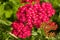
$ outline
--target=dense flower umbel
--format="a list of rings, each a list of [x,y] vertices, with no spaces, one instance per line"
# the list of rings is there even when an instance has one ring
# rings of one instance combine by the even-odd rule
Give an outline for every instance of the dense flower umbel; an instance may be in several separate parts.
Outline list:
[[[51,4],[49,3],[44,3],[46,2],[42,3],[42,5],[38,4],[30,5],[32,4],[26,4],[25,6],[21,7],[19,7],[17,14],[17,19],[24,23],[28,24],[29,25],[33,25],[34,26],[35,25],[38,29],[40,27],[40,23],[43,22],[48,22],[50,18],[51,17],[53,17],[51,16],[55,14],[55,10],[53,9]]]
[[[35,2],[39,2],[41,0],[21,0],[22,3],[26,3],[26,2],[30,3]]]
[[[20,38],[25,38],[31,36],[31,29],[27,26],[29,25],[25,25],[22,23],[18,23],[20,22],[16,21],[14,22],[13,22],[12,26],[13,28],[12,33]]]
[[[22,3],[26,3],[27,2],[32,3],[33,0],[21,0]]]
[[[47,3],[43,2],[42,4],[36,3],[34,5],[30,4],[26,4],[25,6],[19,7],[19,8],[16,15],[17,16],[17,20],[19,20],[12,23],[13,30],[12,33],[17,36],[21,38],[25,38],[30,36],[31,34],[32,29],[33,27],[40,28],[40,26],[42,22],[46,22],[46,24],[49,20],[51,16],[52,17],[55,13],[55,10],[53,9],[51,4],[49,3]]]

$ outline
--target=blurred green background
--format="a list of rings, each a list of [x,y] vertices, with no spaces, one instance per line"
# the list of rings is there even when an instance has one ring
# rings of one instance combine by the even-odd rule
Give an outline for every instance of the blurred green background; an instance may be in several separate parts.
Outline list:
[[[23,4],[20,3],[20,0],[0,0],[0,40],[56,40],[60,40],[60,0],[40,0],[42,3],[43,1],[52,3],[52,5],[56,11],[56,14],[50,19],[53,21],[57,23],[58,25],[58,29],[56,31],[57,34],[56,37],[51,38],[47,38],[47,39],[43,36],[45,34],[41,34],[43,33],[43,30],[38,30],[38,31],[42,33],[40,33],[41,35],[37,35],[37,34],[34,30],[33,28],[32,32],[33,30],[32,34],[33,36],[29,38],[23,39],[17,38],[19,39],[17,39],[8,33],[12,30],[11,27],[11,23],[16,20],[16,15],[15,15],[17,10],[18,10],[19,7],[23,5]]]

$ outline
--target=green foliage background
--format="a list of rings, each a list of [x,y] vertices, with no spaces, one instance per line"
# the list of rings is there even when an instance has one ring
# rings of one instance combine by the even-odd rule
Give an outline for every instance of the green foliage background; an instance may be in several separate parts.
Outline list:
[[[17,39],[10,34],[8,33],[12,30],[11,25],[11,24],[15,19],[16,21],[16,15],[15,15],[17,10],[18,10],[19,7],[23,5],[23,4],[20,3],[20,0],[0,0],[0,40],[60,40],[60,0],[41,0],[42,3],[43,1],[52,3],[52,5],[55,9],[56,10],[56,14],[50,19],[58,24],[58,29],[56,30],[57,34],[56,37],[48,38],[44,36],[44,33],[42,29],[38,29],[36,32],[34,28],[32,31],[32,36],[29,38],[23,39],[17,38]]]

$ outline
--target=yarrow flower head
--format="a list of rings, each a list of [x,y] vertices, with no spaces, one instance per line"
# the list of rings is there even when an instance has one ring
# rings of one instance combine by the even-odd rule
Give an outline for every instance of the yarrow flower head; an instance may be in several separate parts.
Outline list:
[[[21,3],[24,3],[29,2],[27,3],[37,2],[37,3],[41,0],[21,0]]]
[[[19,8],[16,15],[18,20],[22,22],[27,24],[35,26],[34,25],[38,28],[40,27],[40,23],[43,22],[48,22],[50,20],[50,16],[51,17],[55,14],[55,10],[53,9],[51,4],[49,3],[45,3],[45,2],[41,4],[37,3],[33,5],[29,4],[24,5],[26,6],[20,7]]]
[[[16,36],[21,38],[25,38],[31,36],[31,29],[27,26],[29,25],[25,25],[22,23],[18,23],[20,22],[17,21],[13,22],[12,26],[13,28],[12,33]]]
[[[44,2],[42,4],[36,3],[34,5],[30,4],[30,3],[18,8],[18,10],[16,14],[17,20],[19,20],[12,23],[12,29],[13,27],[12,33],[18,37],[23,38],[25,38],[31,36],[31,32],[33,27],[40,28],[40,26],[42,22],[46,22],[46,24],[55,13],[55,11],[50,3]],[[21,0],[25,2],[26,0]],[[32,0],[27,0],[27,1],[31,1]],[[37,1],[38,1],[39,0],[37,0]]]
[[[33,0],[21,0],[22,3],[26,3],[27,2],[31,3]]]

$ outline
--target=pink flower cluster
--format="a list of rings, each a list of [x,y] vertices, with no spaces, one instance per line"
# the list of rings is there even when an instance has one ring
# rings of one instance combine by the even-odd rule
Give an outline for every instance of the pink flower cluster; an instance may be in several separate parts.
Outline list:
[[[45,2],[41,4],[33,4],[35,5],[28,4],[24,5],[26,6],[20,7],[19,7],[18,11],[16,15],[17,15],[17,18],[19,21],[24,23],[30,25],[30,28],[32,26],[36,26],[38,29],[40,27],[40,23],[43,22],[48,22],[50,18],[51,17],[55,14],[55,10],[53,9],[51,4],[49,3],[45,3]]]
[[[33,0],[21,0],[22,3],[26,3],[27,2],[32,3]]]
[[[51,16],[52,17],[55,13],[55,11],[50,3],[43,2],[42,4],[37,3],[33,5],[31,4],[26,4],[25,6],[19,7],[19,8],[16,15],[17,16],[17,20],[19,20],[12,23],[13,30],[12,33],[17,36],[21,38],[25,38],[31,36],[31,32],[33,27],[40,28],[40,24],[43,22],[48,22]]]
[[[26,3],[27,2],[32,3],[33,1],[36,2],[34,1],[38,2],[41,0],[21,0],[22,3]]]
[[[18,21],[14,21],[16,22],[13,22],[12,27],[13,28],[12,33],[16,36],[20,38],[25,38],[31,36],[31,29],[27,26],[29,25],[24,25],[24,24]]]

